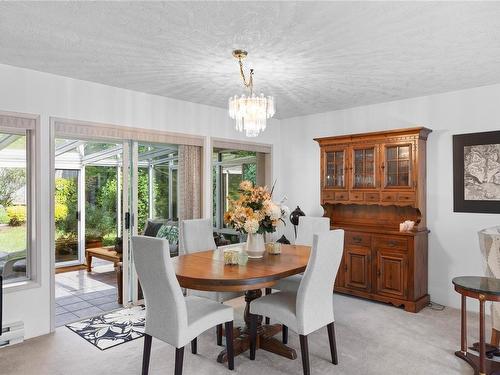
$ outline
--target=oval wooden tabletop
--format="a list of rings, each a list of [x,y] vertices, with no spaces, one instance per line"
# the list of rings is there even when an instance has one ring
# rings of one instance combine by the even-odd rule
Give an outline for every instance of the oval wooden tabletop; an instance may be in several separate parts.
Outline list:
[[[190,289],[210,291],[244,291],[270,287],[279,279],[303,272],[306,268],[310,253],[310,247],[295,245],[281,245],[281,255],[270,255],[266,253],[262,259],[249,259],[245,266],[235,265],[224,265],[222,250],[212,250],[179,256],[172,259],[178,280],[181,286]]]

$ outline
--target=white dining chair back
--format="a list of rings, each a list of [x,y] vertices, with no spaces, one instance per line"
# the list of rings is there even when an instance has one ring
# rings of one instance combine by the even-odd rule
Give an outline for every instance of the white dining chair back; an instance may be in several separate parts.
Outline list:
[[[212,250],[216,249],[216,245],[213,236],[213,230],[212,221],[209,219],[193,219],[189,220],[183,220],[181,223],[182,242],[183,244],[182,249],[185,254],[193,253],[201,251]]]
[[[298,232],[295,244],[296,245],[312,246],[314,234],[323,233],[330,231],[330,219],[327,217],[315,217],[301,216],[299,219]],[[279,280],[273,287],[273,289],[278,290],[287,291],[285,290],[293,291],[297,290],[302,279],[302,274],[297,274]],[[270,294],[270,289],[266,289],[266,294]]]
[[[313,242],[313,235],[318,233],[322,233],[330,231],[330,218],[326,217],[318,217],[300,216],[299,220],[297,236],[295,243],[297,245],[301,245],[312,246]]]
[[[334,283],[340,264],[343,250],[344,234],[344,230],[341,229],[313,235],[313,244],[309,260],[301,282],[297,292],[296,303],[297,329],[299,334],[306,335],[334,321],[333,310],[333,289]]]
[[[187,312],[185,299],[175,273],[170,256],[168,241],[160,238],[141,236],[132,236],[133,255],[135,266],[145,298],[147,307],[146,312],[146,318],[145,333],[149,334],[177,347],[181,330],[187,329]]]

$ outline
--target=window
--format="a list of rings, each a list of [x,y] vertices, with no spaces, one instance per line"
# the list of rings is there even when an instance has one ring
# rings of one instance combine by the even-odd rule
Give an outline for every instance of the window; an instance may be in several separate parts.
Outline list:
[[[178,146],[168,144],[138,143],[138,150],[139,159],[138,170],[138,231],[142,232],[146,223],[147,218],[173,221],[177,221],[177,194]]]
[[[30,278],[31,232],[31,189],[30,185],[31,179],[30,173],[31,169],[30,155],[32,139],[31,130],[12,130],[0,130],[0,273],[3,277],[5,283],[17,282]]]
[[[214,149],[212,161],[213,177],[213,223],[218,232],[224,233],[225,237],[235,243],[238,239],[237,232],[232,229],[227,227],[223,219],[224,213],[228,207],[230,199],[237,199],[239,195],[239,185],[241,181],[246,180],[252,181],[254,185],[257,184],[257,152]]]

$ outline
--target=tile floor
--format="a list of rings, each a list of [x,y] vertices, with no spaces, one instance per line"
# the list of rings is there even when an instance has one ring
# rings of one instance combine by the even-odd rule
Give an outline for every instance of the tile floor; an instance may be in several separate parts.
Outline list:
[[[75,271],[57,274],[55,278],[56,315],[55,320],[56,327],[62,326],[68,323],[116,309],[122,306],[117,301],[116,277],[112,262],[93,259],[93,271],[89,273],[85,270]]]

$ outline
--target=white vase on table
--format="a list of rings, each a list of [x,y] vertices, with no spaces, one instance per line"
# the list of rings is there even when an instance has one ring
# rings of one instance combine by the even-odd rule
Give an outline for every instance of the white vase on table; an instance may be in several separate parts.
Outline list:
[[[246,251],[249,258],[262,258],[265,252],[265,243],[263,235],[258,233],[250,234],[250,232],[247,236],[246,247]]]

